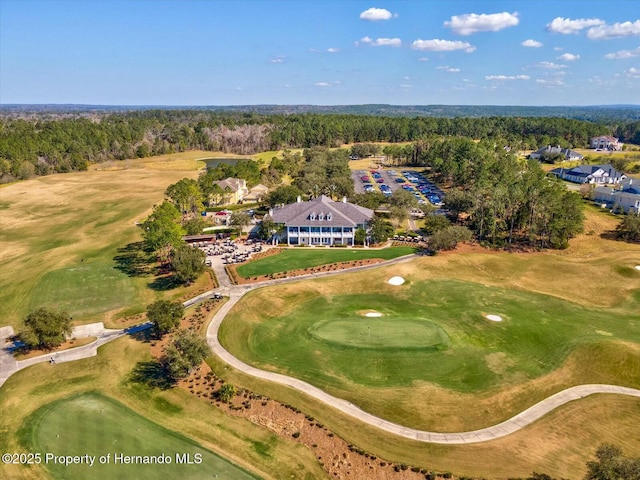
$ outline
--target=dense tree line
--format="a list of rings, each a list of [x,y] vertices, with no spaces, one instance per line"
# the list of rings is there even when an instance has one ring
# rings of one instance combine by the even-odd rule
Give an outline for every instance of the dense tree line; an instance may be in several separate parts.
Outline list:
[[[539,163],[533,160],[525,161],[517,158],[502,148],[488,141],[474,142],[468,139],[453,139],[436,140],[423,147],[419,161],[430,168],[442,183],[451,185],[454,189],[446,198],[447,206],[457,221],[462,216],[479,239],[497,245],[504,243],[510,245],[515,241],[541,247],[566,248],[569,239],[582,231],[584,218],[580,194],[570,191],[558,180],[545,174]]]
[[[477,139],[492,139],[516,149],[551,144],[572,147],[586,146],[590,137],[602,134],[616,133],[625,141],[639,141],[640,122],[619,124],[612,126],[562,118],[519,117],[451,118],[421,117],[389,117],[368,115],[320,114],[268,115],[251,113],[186,110],[147,110],[139,111],[57,119],[44,119],[37,116],[27,119],[4,118],[0,120],[0,180],[7,181],[52,173],[86,169],[90,163],[149,156],[195,149],[244,154],[250,154],[271,149],[294,148],[333,147],[348,143],[379,142],[413,142],[428,136],[456,136]]]

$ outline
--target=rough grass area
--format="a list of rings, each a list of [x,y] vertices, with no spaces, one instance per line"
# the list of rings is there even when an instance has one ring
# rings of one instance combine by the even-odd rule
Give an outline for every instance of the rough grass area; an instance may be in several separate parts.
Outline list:
[[[370,250],[360,249],[316,248],[295,248],[287,249],[278,255],[270,256],[239,266],[236,270],[239,275],[245,278],[313,267],[334,263],[354,261],[366,259],[381,259],[386,260],[414,253],[415,249],[411,247],[390,247],[390,248]]]
[[[88,478],[115,479],[125,478],[148,479],[166,478],[199,479],[215,475],[221,479],[251,479],[256,477],[191,440],[145,419],[120,403],[97,393],[85,393],[57,401],[40,408],[27,419],[21,433],[22,442],[33,452],[45,452],[58,456],[80,456],[87,455],[96,457],[95,464],[66,465],[48,461],[46,467],[54,478],[71,480]],[[129,464],[116,461],[118,453],[127,456],[168,457],[171,463],[143,464]],[[109,463],[99,464],[98,457],[111,454]]]
[[[46,176],[12,184],[0,190],[0,243],[0,324],[18,327],[31,307],[51,302],[65,306],[79,314],[74,316],[74,321],[107,321],[118,311],[139,312],[160,294],[148,272],[115,270],[124,247],[142,238],[135,222],[144,220],[155,204],[161,202],[166,187],[184,177],[196,178],[198,171],[180,165],[182,161],[193,161],[194,152],[184,154],[96,165],[100,170]]]
[[[101,347],[96,357],[79,361],[53,365],[46,363],[36,365],[14,374],[0,389],[0,452],[18,452],[33,451],[25,446],[25,435],[30,432],[38,433],[40,447],[53,449],[63,448],[56,434],[88,453],[102,449],[106,453],[118,451],[134,453],[147,451],[148,445],[154,445],[158,454],[167,446],[177,450],[181,444],[189,448],[195,441],[204,449],[215,452],[263,478],[277,479],[294,477],[307,479],[322,478],[323,473],[312,453],[298,444],[281,440],[269,431],[243,420],[231,418],[210,404],[180,389],[163,390],[151,386],[155,369],[149,352],[151,344],[125,337]],[[18,480],[71,478],[53,472],[49,474],[44,465],[25,466],[0,464],[0,478]],[[105,412],[96,411],[92,414],[88,407],[71,403],[65,404],[65,398],[85,398],[86,392],[96,392],[120,402],[114,407],[100,406]],[[178,474],[158,472],[153,478],[187,478],[196,466],[187,464]],[[55,409],[50,421],[43,417],[35,421],[34,413],[50,406]],[[107,473],[116,479],[114,472],[99,474],[92,471],[72,478],[108,478]],[[256,443],[269,445],[268,455],[260,454],[253,448]],[[141,478],[137,472],[126,470],[119,478]],[[210,469],[196,478],[212,478],[220,470]],[[37,423],[42,421],[45,425],[42,430]],[[110,442],[103,435],[112,435]],[[188,443],[181,434],[194,442]],[[59,409],[54,405],[61,400]],[[217,478],[237,478],[231,476]]]

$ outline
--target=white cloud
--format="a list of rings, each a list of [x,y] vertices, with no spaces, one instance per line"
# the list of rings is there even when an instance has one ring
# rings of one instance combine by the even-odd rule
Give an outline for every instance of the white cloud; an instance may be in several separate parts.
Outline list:
[[[530,78],[529,76],[525,75],[508,76],[502,75],[492,75],[488,76],[485,76],[485,80],[496,81],[502,81],[523,80],[529,80]]]
[[[547,86],[564,86],[565,84],[562,78],[551,78],[549,79],[536,79],[536,83]]]
[[[640,78],[640,69],[638,69],[633,67],[631,68],[630,68],[624,72],[626,76],[633,78]]]
[[[424,40],[418,39],[412,43],[411,48],[416,50],[427,51],[448,51],[463,50],[467,53],[470,53],[476,50],[476,47],[467,42],[459,41],[451,41],[439,39]]]
[[[385,9],[379,8],[369,8],[361,13],[359,18],[363,20],[372,21],[388,20],[393,17],[393,14],[389,11]]]
[[[491,31],[498,31],[510,27],[518,25],[519,21],[517,13],[502,12],[494,14],[475,14],[475,13],[452,16],[450,21],[445,21],[444,26],[451,28],[454,33],[462,35],[469,35],[480,32]]]
[[[605,58],[610,59],[625,59],[640,56],[640,46],[635,49],[631,50],[623,50],[611,53],[605,55]]]
[[[338,48],[328,48],[327,51],[329,53],[336,53],[340,51],[340,49]]]
[[[565,49],[562,47],[554,47],[554,51],[562,51]]]
[[[356,46],[363,44],[373,46],[387,46],[398,47],[402,46],[402,41],[398,38],[379,38],[374,40],[367,36],[360,39],[359,41],[355,42]]]
[[[552,62],[547,61],[543,61],[535,65],[537,67],[548,69],[557,69],[566,68],[566,65],[557,64]]]
[[[640,36],[640,20],[636,20],[634,23],[629,21],[621,23],[617,23],[610,25],[601,25],[589,29],[587,33],[588,38],[597,40],[623,37],[630,36]]]
[[[553,33],[568,34],[576,34],[586,28],[602,25],[606,22],[597,18],[583,19],[572,19],[560,17],[557,17],[545,27],[547,30]]]
[[[400,87],[404,89],[408,89],[413,88],[413,85],[409,84],[400,84]]]
[[[579,59],[580,57],[580,55],[579,54],[575,54],[565,53],[556,58],[558,59],[556,60],[569,61],[574,61]]]
[[[535,48],[539,48],[543,46],[544,45],[540,42],[532,39],[527,39],[520,44],[525,47]]]
[[[314,84],[316,85],[314,86],[319,87],[329,87],[330,85],[330,83],[326,82],[318,82]]]
[[[282,58],[274,58],[276,59],[272,59],[271,58],[270,63],[284,63],[284,59]]]
[[[438,70],[443,70],[450,73],[457,73],[461,71],[459,68],[452,67],[448,66],[440,66],[435,68]]]
[[[428,57],[421,57],[417,59],[419,60],[417,61],[423,62],[427,62],[429,60]]]

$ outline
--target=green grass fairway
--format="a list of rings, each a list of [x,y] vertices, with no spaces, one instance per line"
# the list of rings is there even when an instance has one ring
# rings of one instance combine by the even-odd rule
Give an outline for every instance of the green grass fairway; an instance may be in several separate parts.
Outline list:
[[[97,393],[87,393],[54,402],[35,412],[27,421],[21,433],[29,452],[42,452],[43,462],[54,478],[67,480],[97,478],[106,480],[128,478],[155,480],[159,478],[201,479],[213,478],[237,480],[258,478],[185,437],[162,427],[138,415],[121,404]],[[107,464],[100,464],[97,457],[92,467],[86,464],[65,466],[44,457],[46,452],[59,456],[95,456],[112,455]],[[142,464],[116,463],[116,454],[128,456],[163,456],[170,459],[170,463]],[[185,464],[183,454],[189,454],[191,461],[200,456],[201,463]]]
[[[327,264],[376,258],[387,260],[414,253],[415,249],[411,247],[393,247],[385,249],[373,250],[355,249],[299,248],[287,249],[281,253],[250,262],[237,268],[238,274],[245,278],[301,269],[316,267]]]
[[[289,374],[354,400],[353,393],[368,388],[406,388],[408,393],[416,383],[426,383],[455,392],[476,394],[536,379],[559,368],[574,350],[612,341],[640,342],[640,305],[637,298],[630,297],[617,308],[597,308],[538,293],[450,279],[414,280],[401,287],[388,287],[383,277],[368,274],[366,285],[351,281],[377,293],[341,293],[347,286],[334,279],[329,287],[326,282],[288,287],[280,291],[258,291],[247,299],[248,304],[238,305],[221,327],[220,336],[223,345],[246,362],[264,368]],[[628,370],[611,367],[608,380],[612,383],[639,385]],[[383,313],[384,317],[368,318],[359,313],[370,309]],[[484,318],[488,314],[499,314],[505,321],[493,322]]]
[[[63,310],[78,318],[110,311],[130,302],[135,294],[135,289],[129,277],[116,269],[112,265],[88,264],[88,262],[79,266],[61,269],[48,272],[43,276],[36,286],[31,297],[30,305],[32,310],[42,306]]]

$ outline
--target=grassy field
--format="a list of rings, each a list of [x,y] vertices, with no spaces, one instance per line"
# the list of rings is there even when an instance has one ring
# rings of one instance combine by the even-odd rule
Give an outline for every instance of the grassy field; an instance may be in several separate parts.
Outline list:
[[[321,248],[315,249],[295,248],[287,249],[279,254],[267,257],[241,265],[237,269],[238,274],[244,278],[274,273],[315,267],[328,264],[377,258],[386,260],[414,253],[415,249],[411,247],[393,247],[375,250],[353,249],[331,249]]]
[[[640,302],[632,297],[615,308],[595,308],[547,295],[465,281],[440,279],[422,280],[415,274],[410,284],[391,291],[379,280],[377,293],[342,294],[340,282],[332,282],[332,291],[315,296],[313,286],[292,294],[282,290],[276,292],[259,292],[244,305],[222,325],[221,338],[224,345],[248,363],[286,373],[334,391],[361,404],[362,398],[350,398],[351,384],[358,390],[369,386],[381,389],[408,388],[421,381],[460,393],[475,393],[532,380],[556,370],[573,350],[605,341],[640,342]],[[382,312],[383,317],[367,318],[357,313],[366,309]],[[499,323],[484,319],[485,314],[498,314],[504,319]],[[368,281],[355,275],[347,281],[362,284]],[[632,270],[632,278],[640,284],[640,271]],[[404,413],[399,412],[392,420],[403,421]],[[288,306],[285,312],[279,311],[282,300]],[[611,371],[614,384],[620,374]],[[422,426],[430,420],[426,417],[418,424]],[[640,387],[640,375],[634,385]]]
[[[119,249],[142,238],[135,222],[145,219],[155,204],[161,201],[166,187],[184,177],[195,178],[198,173],[193,164],[203,164],[192,159],[203,155],[201,151],[169,156],[101,164],[90,171],[47,176],[13,184],[0,190],[0,245],[0,309],[1,325],[18,326],[31,308],[41,305],[55,305],[69,309],[76,322],[108,321],[115,315],[142,311],[146,305],[159,296],[179,294],[152,287],[153,277],[149,275],[130,275],[116,268]]]
[[[577,237],[566,251],[531,254],[482,253],[446,254],[366,272],[261,289],[245,297],[222,325],[221,339],[233,353],[265,368],[298,375],[373,413],[415,427],[438,431],[463,431],[499,423],[563,388],[584,383],[613,383],[640,388],[640,274],[633,266],[640,265],[640,246],[611,240],[601,235],[615,227],[618,219],[588,207],[585,233]],[[534,470],[579,479],[599,442],[608,441],[621,445],[630,453],[640,451],[640,440],[636,435],[640,412],[640,401],[601,395],[568,405],[514,435],[492,443],[461,447],[428,446],[393,439],[373,429],[356,426],[342,416],[290,390],[250,379],[237,372],[229,372],[226,378],[297,406],[318,418],[356,445],[396,461],[442,468],[466,475],[525,476]],[[421,334],[410,323],[424,325],[424,346],[412,348],[386,350],[380,343],[394,322],[412,336]],[[408,282],[399,288],[385,283],[393,275],[403,276]],[[446,333],[446,339],[434,343],[433,324]],[[489,322],[483,314],[501,314],[503,322]],[[368,318],[362,313],[375,310],[384,316]],[[402,334],[390,341],[402,342]]]
[[[599,234],[615,227],[619,220],[588,207],[585,233],[572,240],[569,250],[544,254],[444,254],[382,269],[260,290],[243,299],[240,327],[254,329],[263,322],[272,322],[275,337],[296,309],[316,303],[331,315],[310,324],[305,341],[334,346],[330,354],[355,350],[369,354],[370,366],[350,367],[329,391],[339,395],[347,390],[358,406],[405,423],[446,432],[475,428],[500,421],[567,386],[587,382],[618,383],[638,387],[640,372],[639,321],[632,316],[640,304],[640,281],[633,266],[640,265],[640,247],[607,239]],[[131,276],[116,267],[120,248],[141,239],[134,222],[145,218],[168,185],[184,177],[194,178],[203,164],[197,159],[218,155],[210,152],[190,152],[176,155],[101,164],[90,171],[39,178],[0,188],[0,313],[4,324],[18,326],[23,315],[41,302],[60,302],[74,313],[74,321],[96,321],[143,310],[155,298],[186,293],[150,288],[153,276]],[[241,419],[228,417],[206,402],[178,389],[163,391],[132,381],[132,372],[150,363],[149,345],[126,337],[101,348],[97,357],[59,365],[39,364],[13,375],[0,390],[0,451],[27,451],[18,432],[38,431],[30,422],[42,407],[96,391],[165,429],[176,432],[264,478],[321,478],[325,475],[312,451]],[[599,442],[620,444],[628,454],[640,451],[640,439],[637,434],[640,401],[602,394],[569,404],[518,433],[490,443],[457,447],[427,445],[400,439],[362,425],[290,389],[249,378],[210,357],[215,372],[230,382],[295,406],[318,419],[349,442],[389,460],[470,476],[501,477],[526,476],[534,470],[579,479]],[[446,354],[470,343],[469,364],[462,367],[469,380],[455,385],[454,374],[434,380],[414,380],[398,367],[396,372],[375,363],[373,352],[386,356],[385,341],[405,346],[412,341],[418,356]],[[518,314],[534,318],[517,302],[536,301],[539,312],[581,312],[578,322],[552,319],[540,327],[548,337],[528,337],[535,329],[517,325]],[[479,316],[461,318],[450,326],[430,310],[456,313],[448,301],[464,295],[458,289],[469,287],[468,306],[505,316],[504,323],[490,323]],[[0,478],[39,479],[53,476],[41,466],[26,468],[0,464]],[[513,345],[504,344],[506,334],[526,336],[523,346],[550,351],[550,364],[542,366]],[[385,306],[405,291],[415,291],[426,306],[417,313],[407,305],[392,311]],[[404,383],[397,385],[381,377],[360,381],[363,375],[386,370]],[[392,287],[385,282],[392,275],[402,275],[409,281],[403,287]],[[385,316],[372,318],[362,314],[373,306]],[[318,380],[329,385],[335,381],[330,371]],[[416,369],[416,361],[404,363],[407,370]],[[355,354],[354,363],[365,363]]]
[[[130,271],[123,260],[140,254],[134,246],[141,238],[136,222],[144,219],[162,198],[166,187],[184,177],[195,178],[204,164],[196,159],[216,155],[209,152],[188,152],[180,154],[96,165],[86,172],[47,176],[13,184],[0,189],[0,306],[1,324],[20,328],[21,320],[32,307],[46,304],[68,309],[77,323],[103,320],[108,324],[119,316],[142,311],[148,303],[158,298],[176,298],[202,286],[167,290],[156,281],[154,274]],[[59,365],[39,364],[14,374],[0,389],[0,447],[1,451],[26,452],[17,431],[29,432],[29,420],[40,409],[70,396],[95,392],[113,399],[168,431],[177,432],[264,478],[323,478],[323,472],[311,452],[293,442],[282,441],[275,435],[246,421],[230,418],[205,402],[178,389],[163,391],[132,381],[132,373],[150,363],[149,344],[124,338],[100,348],[97,357]],[[0,465],[0,478],[23,479],[66,478],[58,472],[49,472],[40,465],[27,468],[11,465]],[[189,471],[188,467],[179,475],[182,479]],[[110,426],[115,427],[119,422],[111,420]]]
[[[168,478],[194,479],[210,478],[215,474],[216,478],[233,480],[252,479],[256,477],[196,443],[192,440],[162,427],[137,414],[120,403],[95,392],[88,392],[53,402],[39,409],[26,420],[20,435],[29,452],[46,452],[54,456],[89,456],[95,458],[95,462],[76,465],[65,465],[45,456],[45,466],[55,478],[75,479],[98,478],[107,480],[125,478],[147,479]],[[162,457],[163,463],[148,464],[126,464],[115,455],[130,457],[139,456]],[[99,458],[110,454],[109,462],[100,463]],[[164,463],[167,456],[171,462]],[[193,464],[185,464],[188,460]]]
[[[126,337],[101,347],[97,356],[86,360],[55,365],[39,364],[14,374],[0,389],[0,451],[5,452],[31,452],[26,444],[35,441],[40,448],[63,448],[56,445],[58,438],[47,434],[51,431],[72,443],[68,446],[81,445],[87,453],[98,452],[102,446],[108,451],[147,452],[153,445],[178,450],[195,442],[204,449],[230,459],[235,464],[266,479],[299,478],[308,479],[323,478],[323,473],[312,452],[292,441],[283,441],[269,431],[241,419],[229,417],[208,403],[180,389],[162,390],[135,381],[133,373],[150,364],[149,344]],[[106,400],[108,406],[100,406],[108,415],[95,422],[96,428],[115,435],[110,445],[107,438],[91,438],[92,422],[84,421],[89,413],[87,409],[74,403],[87,398],[87,392],[115,400]],[[62,480],[70,472],[48,471],[42,465],[26,468],[15,465],[0,465],[0,477],[14,480],[51,478]],[[188,472],[196,472],[193,465],[184,467],[178,475],[165,474],[165,478],[187,478]],[[109,478],[105,475],[94,475],[93,469],[90,475],[80,475],[74,478]],[[117,478],[143,478],[126,469],[125,475]],[[134,437],[139,427],[144,434],[144,442]],[[205,462],[210,466],[217,461],[210,453]],[[130,431],[119,433],[120,424]],[[60,421],[67,422],[57,428]]]

